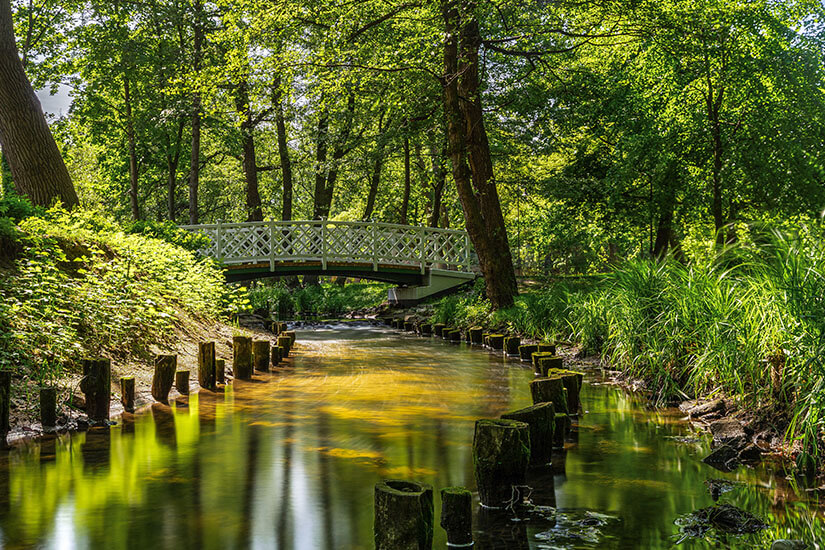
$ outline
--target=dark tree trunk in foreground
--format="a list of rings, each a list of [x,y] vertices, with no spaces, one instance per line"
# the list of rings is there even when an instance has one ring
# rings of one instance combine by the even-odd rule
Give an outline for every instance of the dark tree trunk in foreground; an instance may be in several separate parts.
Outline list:
[[[199,219],[198,204],[200,161],[201,119],[201,93],[197,91],[193,93],[192,110],[191,133],[190,167],[189,180],[189,223],[193,225],[198,223]],[[195,21],[193,27],[193,71],[198,76],[201,68],[203,33],[202,20],[202,3],[198,0],[193,3]]]
[[[78,204],[78,198],[67,169],[44,116],[41,106],[27,77],[19,57],[14,35],[11,5],[9,0],[0,0],[0,145],[9,164],[17,189],[24,193],[37,205],[49,206],[57,199],[66,207],[71,208]]]
[[[513,304],[517,291],[517,285],[503,217],[496,187],[487,135],[484,125],[479,84],[479,50],[481,39],[478,22],[473,14],[474,4],[466,0],[441,0],[446,34],[444,53],[445,72],[444,79],[444,100],[448,123],[448,137],[454,179],[465,216],[467,230],[477,253],[482,273],[485,279],[487,297],[495,309],[505,308]],[[467,3],[461,17],[458,4],[463,1]]]

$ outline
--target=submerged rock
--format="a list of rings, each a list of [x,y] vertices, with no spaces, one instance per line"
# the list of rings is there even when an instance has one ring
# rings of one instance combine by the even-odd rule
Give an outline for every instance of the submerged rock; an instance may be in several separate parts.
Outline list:
[[[804,550],[808,548],[808,544],[801,540],[780,539],[773,542],[771,546],[771,550]]]
[[[717,399],[706,403],[693,406],[685,410],[691,418],[698,418],[713,413],[725,413],[725,401],[721,399]]]
[[[743,449],[748,443],[748,437],[743,427],[737,420],[726,418],[711,423],[709,427],[713,436],[713,443],[719,445],[727,445],[739,451]]]
[[[704,482],[712,499],[716,502],[721,495],[730,491],[739,486],[744,485],[740,482],[723,479],[708,479]]]
[[[701,461],[723,472],[730,472],[736,469],[739,465],[739,454],[737,450],[727,445],[723,445],[715,450]]]
[[[676,520],[676,524],[680,527],[681,541],[687,538],[704,538],[712,529],[719,533],[739,535],[756,533],[767,528],[767,524],[757,517],[744,510],[730,504],[725,503],[698,510]]]

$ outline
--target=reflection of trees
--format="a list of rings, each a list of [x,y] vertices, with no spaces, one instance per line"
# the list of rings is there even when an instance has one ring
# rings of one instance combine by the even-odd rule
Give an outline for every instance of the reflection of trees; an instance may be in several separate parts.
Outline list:
[[[242,491],[243,497],[241,509],[241,516],[239,524],[240,530],[238,548],[250,548],[252,537],[252,520],[254,508],[254,498],[256,479],[258,456],[260,444],[260,426],[256,425],[249,425],[247,428],[248,437],[246,459],[246,473],[244,485]]]
[[[321,506],[323,518],[323,522],[324,548],[335,548],[334,540],[332,510],[331,480],[330,463],[329,465],[330,458],[325,450],[332,447],[329,432],[329,419],[327,414],[323,411],[319,411],[318,416],[318,445],[322,450],[319,454],[320,486],[321,492]]]
[[[281,503],[276,524],[276,537],[278,550],[287,550],[288,519],[291,508],[291,488],[294,427],[294,419],[292,418],[293,400],[289,398],[291,396],[285,395],[284,404],[284,417],[285,426],[283,437],[284,448],[281,499]]]

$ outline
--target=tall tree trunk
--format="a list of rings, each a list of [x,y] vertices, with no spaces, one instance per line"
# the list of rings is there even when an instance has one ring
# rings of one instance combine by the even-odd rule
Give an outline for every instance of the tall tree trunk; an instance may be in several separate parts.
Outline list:
[[[240,129],[241,133],[243,160],[243,168],[246,184],[246,195],[247,221],[262,221],[263,217],[258,182],[258,171],[254,138],[254,129],[255,123],[252,116],[249,99],[248,82],[244,79],[238,85],[236,100],[237,111],[241,114],[242,120]]]
[[[127,136],[129,156],[129,178],[130,182],[129,191],[129,195],[131,212],[133,220],[139,220],[141,217],[138,199],[138,168],[136,148],[136,138],[134,124],[132,116],[131,94],[131,90],[128,76],[124,73],[123,78]]]
[[[316,133],[315,179],[314,198],[313,218],[317,220],[324,217],[324,210],[323,205],[325,194],[327,174],[327,160],[329,124],[329,118],[328,114],[325,109],[319,115]],[[321,99],[323,103],[323,96]]]
[[[192,103],[191,138],[189,184],[189,223],[195,226],[199,221],[198,199],[199,185],[200,163],[201,119],[202,100],[200,91],[196,90],[193,94]],[[202,60],[202,46],[204,34],[202,23],[202,4],[200,0],[193,1],[194,14],[193,35],[193,73],[199,78]]]
[[[443,192],[446,184],[446,176],[445,161],[448,150],[448,142],[445,134],[444,143],[440,151],[435,147],[431,147],[432,161],[433,183],[432,199],[429,223],[429,227],[438,227],[441,216]]]
[[[379,116],[378,123],[378,132],[374,154],[372,169],[369,179],[369,186],[366,205],[362,219],[367,220],[372,219],[379,186],[384,162],[384,150],[387,142],[389,123],[384,127],[383,122],[386,110],[382,110]]]
[[[476,251],[485,280],[487,296],[495,309],[506,308],[513,304],[518,290],[503,217],[494,178],[488,140],[484,125],[479,86],[479,49],[481,42],[478,22],[474,15],[475,3],[467,0],[442,0],[442,11],[445,22],[444,68],[444,101],[448,122],[448,134],[454,179],[465,216],[467,230]],[[459,2],[463,2],[463,9],[459,10]]]
[[[355,104],[355,95],[350,91],[348,97],[343,128],[334,148],[330,165],[326,173],[326,178],[319,192],[318,173],[316,172],[315,219],[327,218],[331,210],[331,206],[339,169],[339,162],[351,149],[348,145],[353,123]],[[328,117],[325,122],[328,133]],[[326,146],[323,157],[326,161]],[[320,122],[319,124],[319,139],[321,134]]]
[[[25,73],[16,45],[10,0],[0,0],[0,145],[8,162],[17,189],[27,195],[36,205],[49,206],[56,200],[60,200],[67,209],[78,205],[78,198],[67,169],[44,116],[41,106]]]
[[[170,146],[167,150],[167,201],[168,219],[174,223],[176,220],[176,212],[177,208],[176,197],[176,193],[177,173],[179,164],[185,119],[182,116],[179,121],[177,134],[174,149]]]
[[[403,145],[404,151],[404,188],[400,216],[400,224],[406,225],[407,223],[411,186],[410,157],[410,149],[409,136],[405,133]]]
[[[280,77],[275,82],[277,93],[275,104],[276,113],[276,123],[278,147],[282,173],[283,186],[282,203],[282,220],[291,220],[293,215],[293,179],[291,163],[287,142],[284,113],[283,104],[283,95],[280,89],[281,85]]]

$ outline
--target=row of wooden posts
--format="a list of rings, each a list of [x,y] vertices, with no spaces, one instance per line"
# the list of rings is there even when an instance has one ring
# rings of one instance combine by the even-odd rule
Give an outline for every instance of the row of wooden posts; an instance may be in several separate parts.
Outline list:
[[[254,340],[250,337],[238,336],[233,337],[233,374],[236,379],[251,380],[254,371],[266,372],[288,357],[296,338],[295,331],[288,331],[285,323],[273,323],[272,330],[277,336],[277,345],[267,340]],[[89,358],[81,360],[83,376],[80,383],[80,390],[84,393],[86,413],[91,422],[104,422],[109,420],[111,395],[111,360],[107,358]],[[159,355],[155,358],[151,394],[156,401],[166,404],[173,384],[180,394],[190,394],[190,371],[177,369],[177,355]],[[198,383],[201,388],[213,391],[226,382],[226,360],[216,358],[215,342],[200,342],[198,348]],[[57,387],[42,387],[39,392],[40,418],[43,428],[48,429],[55,427],[57,420]],[[4,441],[9,429],[9,415],[11,372],[0,372],[0,435]],[[120,377],[121,402],[126,412],[135,412],[135,376]]]
[[[462,331],[442,324],[414,323],[401,319],[384,320],[393,327],[427,336],[432,335],[451,341],[465,341],[498,350],[532,363],[536,378],[529,383],[533,405],[522,409],[506,413],[497,419],[481,419],[476,421],[473,442],[474,474],[480,502],[485,508],[500,509],[516,506],[522,495],[520,489],[525,487],[528,468],[544,468],[550,465],[553,449],[562,449],[571,432],[572,418],[578,416],[583,373],[563,369],[563,358],[558,356],[554,344],[538,344],[522,345],[518,337],[486,332],[481,326]],[[433,491],[430,485],[407,480],[385,480],[375,485],[375,508],[374,537],[376,550],[431,550],[433,535]],[[472,530],[472,494],[465,487],[449,487],[441,490],[442,505],[440,522],[447,534],[448,546],[452,548],[471,547],[473,543]]]

